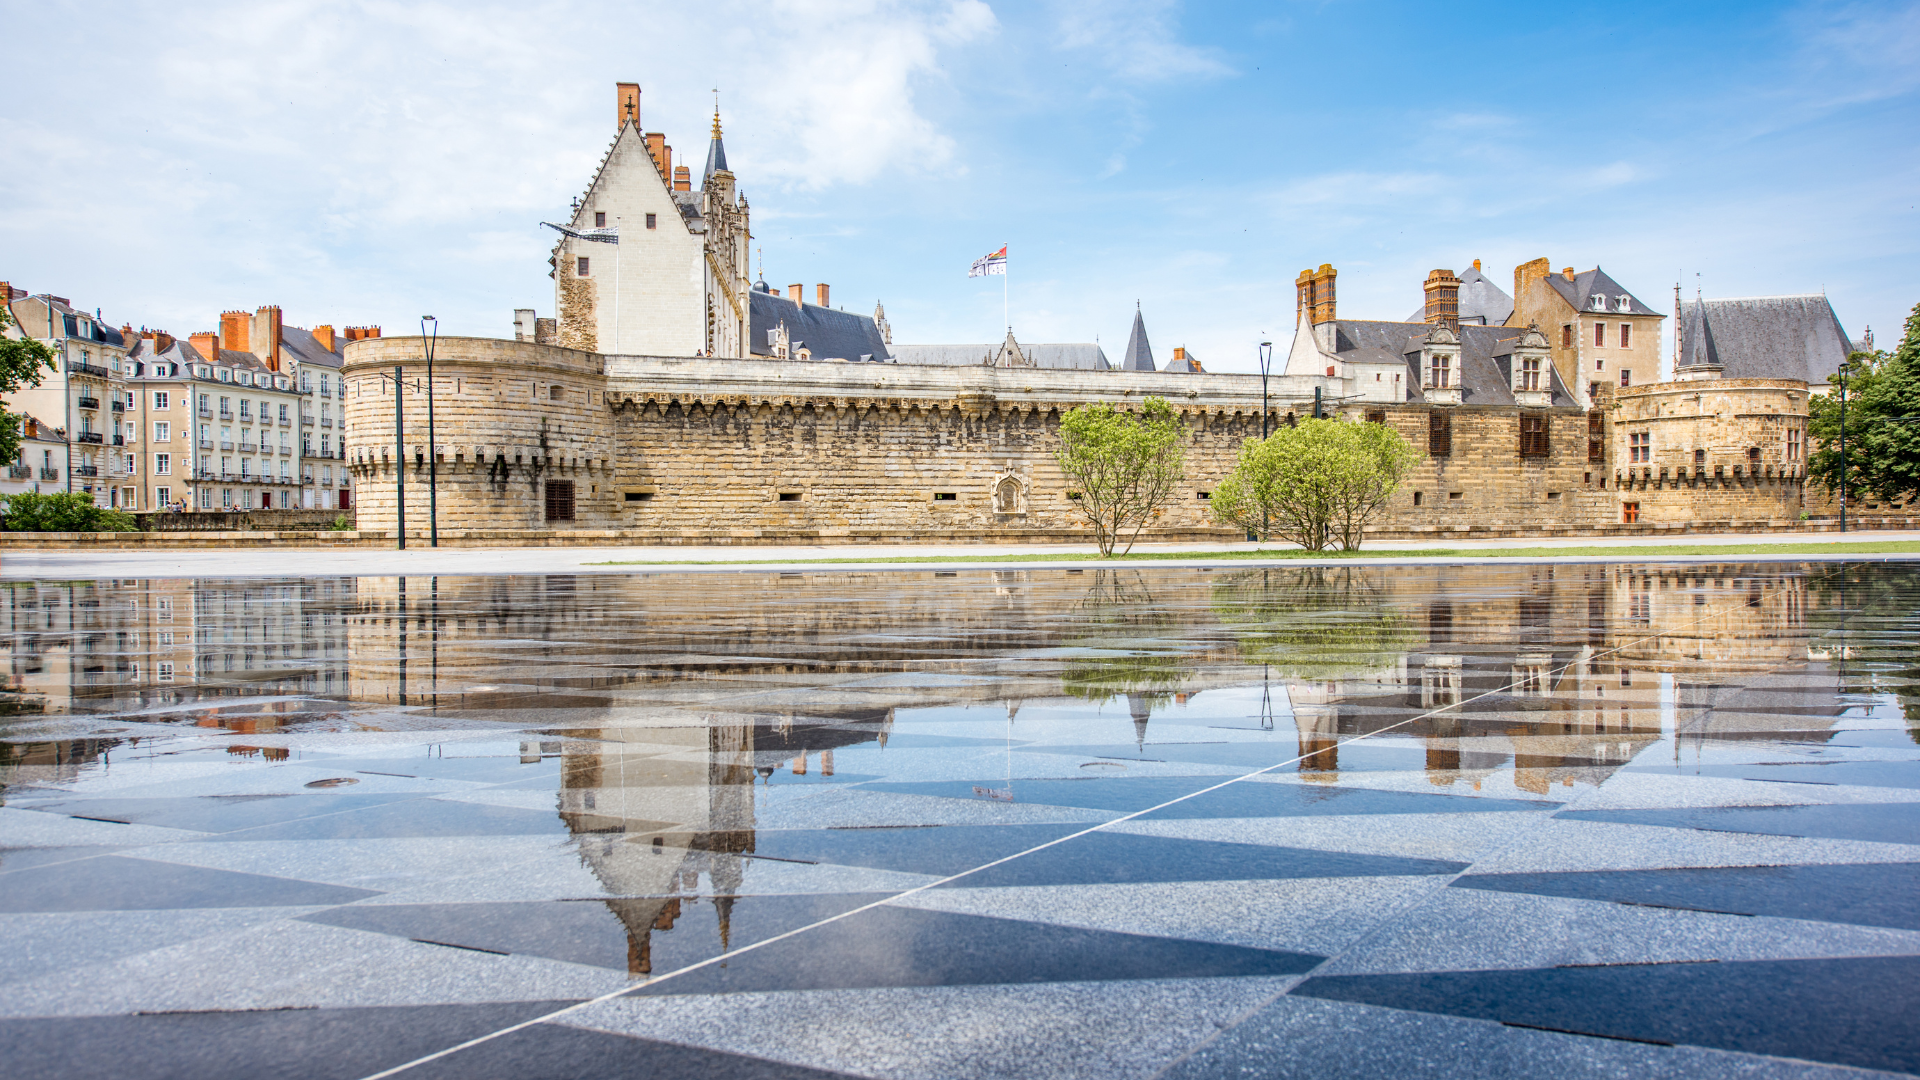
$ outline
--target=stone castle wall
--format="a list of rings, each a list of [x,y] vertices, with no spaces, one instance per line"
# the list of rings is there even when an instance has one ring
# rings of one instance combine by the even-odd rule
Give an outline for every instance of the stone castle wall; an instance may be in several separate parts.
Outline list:
[[[1090,535],[1054,457],[1060,416],[1079,404],[1164,397],[1187,424],[1186,480],[1141,536],[1152,539],[1234,537],[1209,518],[1207,494],[1230,472],[1242,441],[1260,435],[1261,381],[1254,376],[618,356],[504,340],[442,338],[435,373],[441,531],[493,529],[617,530],[636,539],[795,537],[1072,540]],[[1568,408],[1528,411],[1547,420],[1549,452],[1540,458],[1520,456],[1520,409],[1355,403],[1344,411],[1356,420],[1375,416],[1427,451],[1432,411],[1451,417],[1450,453],[1422,458],[1378,524],[1388,530],[1581,527],[1619,522],[1621,493],[1608,487],[1627,440],[1602,438],[1599,461],[1590,456],[1588,413]],[[349,462],[358,481],[357,520],[365,530],[394,527],[394,470],[392,365],[405,367],[403,471],[411,533],[425,527],[427,467],[424,367],[418,341],[383,337],[350,344],[347,358]],[[1671,504],[1686,519],[1757,520],[1782,517],[1777,483],[1715,487],[1711,515]],[[1310,414],[1315,377],[1269,379],[1271,424]],[[546,492],[552,480],[572,483],[573,518],[549,521]],[[1646,500],[1643,521],[1670,520],[1667,502]],[[1744,418],[1758,408],[1746,388],[1736,388]],[[1770,386],[1761,396],[1784,403],[1784,391]]]
[[[1617,500],[1638,503],[1640,521],[1659,522],[1738,518],[1796,519],[1805,509],[1807,386],[1799,381],[1748,379],[1666,383],[1612,390],[1608,411],[1611,468]],[[1633,461],[1632,435],[1647,435],[1648,460]]]

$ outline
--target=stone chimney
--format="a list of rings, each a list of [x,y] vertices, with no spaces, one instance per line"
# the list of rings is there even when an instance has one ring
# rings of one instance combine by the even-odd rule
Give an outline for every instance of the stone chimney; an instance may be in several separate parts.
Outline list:
[[[270,370],[276,373],[280,371],[280,355],[283,325],[281,309],[276,305],[261,306],[253,317],[249,337],[250,348]]]
[[[617,130],[623,129],[626,124],[631,123],[637,128],[640,123],[640,88],[638,83],[616,83],[617,95]]]
[[[220,336],[213,332],[201,332],[190,335],[189,341],[195,351],[209,362],[217,360],[220,347]]]
[[[1566,267],[1562,269],[1561,273],[1565,281],[1572,283],[1575,279],[1575,271],[1573,267]]]
[[[224,311],[221,316],[219,339],[222,347],[235,351],[251,351],[249,335],[252,317],[244,311]]]
[[[816,285],[817,305],[823,308],[829,307],[830,288],[828,284],[822,283]]]
[[[797,305],[803,304],[803,284],[797,283],[788,285],[788,299]]]
[[[337,351],[334,329],[330,324],[322,324],[314,327],[310,332],[322,348],[330,352]]]
[[[515,309],[514,318],[515,340],[519,342],[533,342],[536,336],[537,314],[536,309]]]
[[[1334,321],[1337,316],[1335,280],[1338,272],[1329,264],[1323,264],[1316,270],[1303,270],[1296,279],[1297,302],[1296,327],[1304,318],[1309,326]]]
[[[662,177],[666,178],[670,173],[667,158],[669,151],[664,142],[664,134],[659,132],[648,132],[645,137],[648,153],[653,160]]]
[[[687,166],[678,166],[673,169],[673,191],[691,191],[690,170]]]
[[[1473,268],[1476,272],[1481,271],[1482,268],[1481,259],[1474,259],[1472,264]]]
[[[1534,283],[1543,281],[1552,272],[1549,258],[1541,257],[1529,262],[1516,266],[1513,273],[1513,296],[1516,307],[1516,321],[1522,312],[1535,310],[1530,306],[1530,289]]]
[[[1434,269],[1424,283],[1425,301],[1424,323],[1443,325],[1457,332],[1459,321],[1459,299],[1460,279],[1449,269]]]

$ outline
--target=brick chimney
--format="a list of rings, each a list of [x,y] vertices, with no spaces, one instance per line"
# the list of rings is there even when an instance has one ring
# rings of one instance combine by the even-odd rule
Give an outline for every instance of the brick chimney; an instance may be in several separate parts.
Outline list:
[[[648,153],[653,160],[662,177],[666,179],[670,174],[667,158],[670,152],[664,142],[664,134],[659,132],[648,132],[645,137]]]
[[[823,308],[829,307],[830,288],[828,284],[822,283],[816,285],[817,305]]]
[[[210,362],[218,359],[221,342],[219,335],[213,332],[201,332],[190,335],[189,341],[195,351]]]
[[[310,332],[319,344],[329,352],[336,351],[334,328],[329,324],[316,325]]]
[[[1186,359],[1186,351],[1184,347],[1175,347],[1173,354],[1173,360],[1176,362],[1184,362]]]
[[[1457,332],[1459,316],[1459,297],[1460,279],[1449,269],[1434,269],[1424,283],[1425,303],[1424,323],[1442,325],[1451,331]]]
[[[1482,267],[1481,260],[1477,258],[1473,260],[1472,266],[1475,271],[1481,271]]]
[[[176,339],[165,331],[156,330],[149,333],[154,343],[153,350],[156,354],[165,352],[173,346]]]
[[[1561,272],[1564,279],[1571,284],[1575,279],[1575,271],[1573,267],[1564,267]]]
[[[1297,302],[1296,327],[1303,317],[1310,326],[1332,321],[1336,318],[1336,303],[1335,280],[1338,272],[1328,264],[1322,264],[1317,270],[1303,270],[1296,279]]]
[[[638,127],[640,123],[640,88],[638,83],[616,83],[617,93],[617,130],[622,129],[629,122]]]
[[[250,350],[257,355],[270,371],[279,372],[283,325],[282,312],[278,305],[261,306],[253,316],[249,336]]]
[[[797,305],[803,304],[803,284],[797,283],[788,285],[788,299]]]
[[[691,191],[690,176],[690,169],[686,166],[678,166],[673,169],[673,191]]]
[[[222,347],[235,351],[251,351],[249,335],[251,316],[243,311],[224,311],[221,316],[219,336]]]

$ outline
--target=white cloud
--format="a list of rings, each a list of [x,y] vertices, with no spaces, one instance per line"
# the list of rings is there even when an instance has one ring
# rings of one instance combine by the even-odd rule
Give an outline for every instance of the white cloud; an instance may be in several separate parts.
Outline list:
[[[1183,78],[1216,78],[1234,73],[1217,50],[1182,43],[1177,29],[1179,5],[1175,0],[1070,0],[1056,7],[1056,48],[1087,52],[1122,83],[1148,84]]]

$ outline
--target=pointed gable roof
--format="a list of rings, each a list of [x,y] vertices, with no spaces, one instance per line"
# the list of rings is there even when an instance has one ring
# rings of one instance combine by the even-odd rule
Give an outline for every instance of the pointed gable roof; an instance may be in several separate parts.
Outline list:
[[[1458,297],[1458,322],[1479,322],[1484,325],[1496,326],[1506,324],[1511,317],[1515,308],[1514,300],[1475,265],[1457,275],[1460,282]],[[1409,322],[1423,322],[1427,311],[1424,302],[1405,320]]]
[[[1548,274],[1545,280],[1577,311],[1598,311],[1602,313],[1665,317],[1631,294],[1597,266],[1591,270],[1576,274],[1571,282],[1564,275],[1556,273]],[[1618,309],[1617,300],[1621,295],[1629,298],[1629,308],[1623,311]],[[1604,309],[1595,309],[1592,305],[1592,298],[1597,295],[1604,297]]]
[[[1144,326],[1142,314],[1137,304],[1135,317],[1120,369],[1132,371],[1156,371],[1157,367],[1153,359],[1151,349]]]
[[[1854,347],[1823,294],[1698,300],[1686,305],[1681,328],[1681,366],[1704,362],[1721,364],[1725,378],[1761,378],[1801,380],[1818,387],[1839,368]]]

